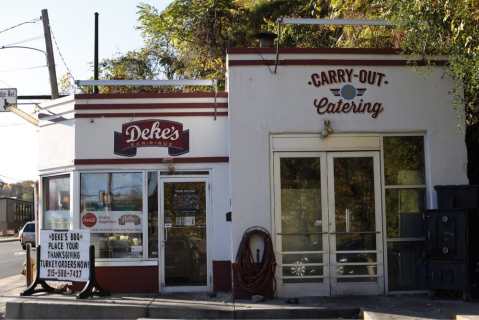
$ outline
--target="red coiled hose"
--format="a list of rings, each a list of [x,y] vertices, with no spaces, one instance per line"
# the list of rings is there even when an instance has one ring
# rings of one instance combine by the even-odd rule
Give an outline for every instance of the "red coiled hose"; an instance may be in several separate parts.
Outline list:
[[[261,295],[267,297],[273,297],[276,287],[275,273],[276,263],[271,236],[267,230],[261,227],[251,227],[245,231],[238,249],[236,258],[236,262],[233,267],[237,286],[243,291],[252,295]],[[250,247],[250,239],[256,235],[262,237],[264,244],[264,249],[262,258],[259,263],[255,262]]]

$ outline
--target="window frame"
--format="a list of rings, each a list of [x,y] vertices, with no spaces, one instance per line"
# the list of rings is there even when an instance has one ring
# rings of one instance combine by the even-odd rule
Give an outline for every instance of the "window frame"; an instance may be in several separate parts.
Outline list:
[[[407,293],[411,294],[416,293],[427,293],[428,289],[396,290],[390,290],[389,285],[389,274],[388,251],[388,243],[413,242],[421,242],[425,243],[426,237],[402,237],[389,238],[387,233],[386,190],[417,189],[424,190],[424,208],[425,210],[429,208],[430,194],[430,185],[429,164],[427,140],[427,133],[423,131],[414,131],[416,132],[398,133],[384,133],[380,135],[381,178],[383,210],[383,251],[384,257],[385,287],[386,293]],[[384,141],[386,137],[422,137],[423,145],[424,167],[424,184],[414,185],[386,185],[385,172]]]

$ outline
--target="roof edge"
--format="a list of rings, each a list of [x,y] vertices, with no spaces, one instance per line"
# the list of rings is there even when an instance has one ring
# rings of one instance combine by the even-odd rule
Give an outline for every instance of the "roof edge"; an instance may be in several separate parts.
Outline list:
[[[311,54],[315,53],[336,54],[382,54],[380,55],[389,54],[400,54],[402,51],[398,48],[279,48],[279,53],[292,54]],[[253,48],[250,47],[246,48],[227,48],[227,54],[271,54],[276,53],[276,48]]]

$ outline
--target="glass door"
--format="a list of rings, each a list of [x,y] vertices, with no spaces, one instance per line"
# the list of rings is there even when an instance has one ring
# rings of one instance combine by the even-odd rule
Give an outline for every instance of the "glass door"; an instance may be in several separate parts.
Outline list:
[[[302,296],[309,295],[324,296],[330,294],[329,273],[329,253],[327,200],[326,158],[324,153],[275,153],[274,160],[275,212],[276,245],[278,284],[279,294],[283,296]]]
[[[328,188],[329,226],[331,295],[338,295],[383,294],[384,290],[381,208],[379,176],[379,152],[341,152],[341,153],[327,153],[328,169]]]
[[[208,287],[208,279],[207,230],[207,181],[197,178],[160,178],[161,191],[160,231],[160,243],[161,247],[160,270],[161,287],[162,291],[206,291]]]
[[[273,168],[274,172],[275,244],[278,267],[277,274],[279,294],[283,296],[320,296],[358,294],[384,294],[381,204],[379,172],[379,152],[275,152]]]

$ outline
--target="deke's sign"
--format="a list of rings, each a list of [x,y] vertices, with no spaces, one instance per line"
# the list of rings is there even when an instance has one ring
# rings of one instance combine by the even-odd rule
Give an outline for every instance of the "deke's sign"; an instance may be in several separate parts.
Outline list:
[[[312,73],[307,83],[311,86],[318,88],[328,88],[330,95],[315,97],[313,101],[313,105],[318,114],[332,114],[351,113],[368,114],[375,119],[384,110],[383,103],[379,101],[370,101],[362,97],[367,95],[368,86],[381,87],[389,84],[385,74],[375,71],[363,69],[358,70],[351,68],[339,68],[321,71],[317,73]],[[355,86],[352,82],[359,83],[359,86]]]
[[[181,155],[189,152],[189,130],[183,130],[183,123],[165,120],[151,119],[131,122],[123,124],[121,132],[114,132],[114,153],[123,156],[135,156],[137,152],[137,148],[148,147],[164,147],[168,148],[168,155],[173,156]]]

